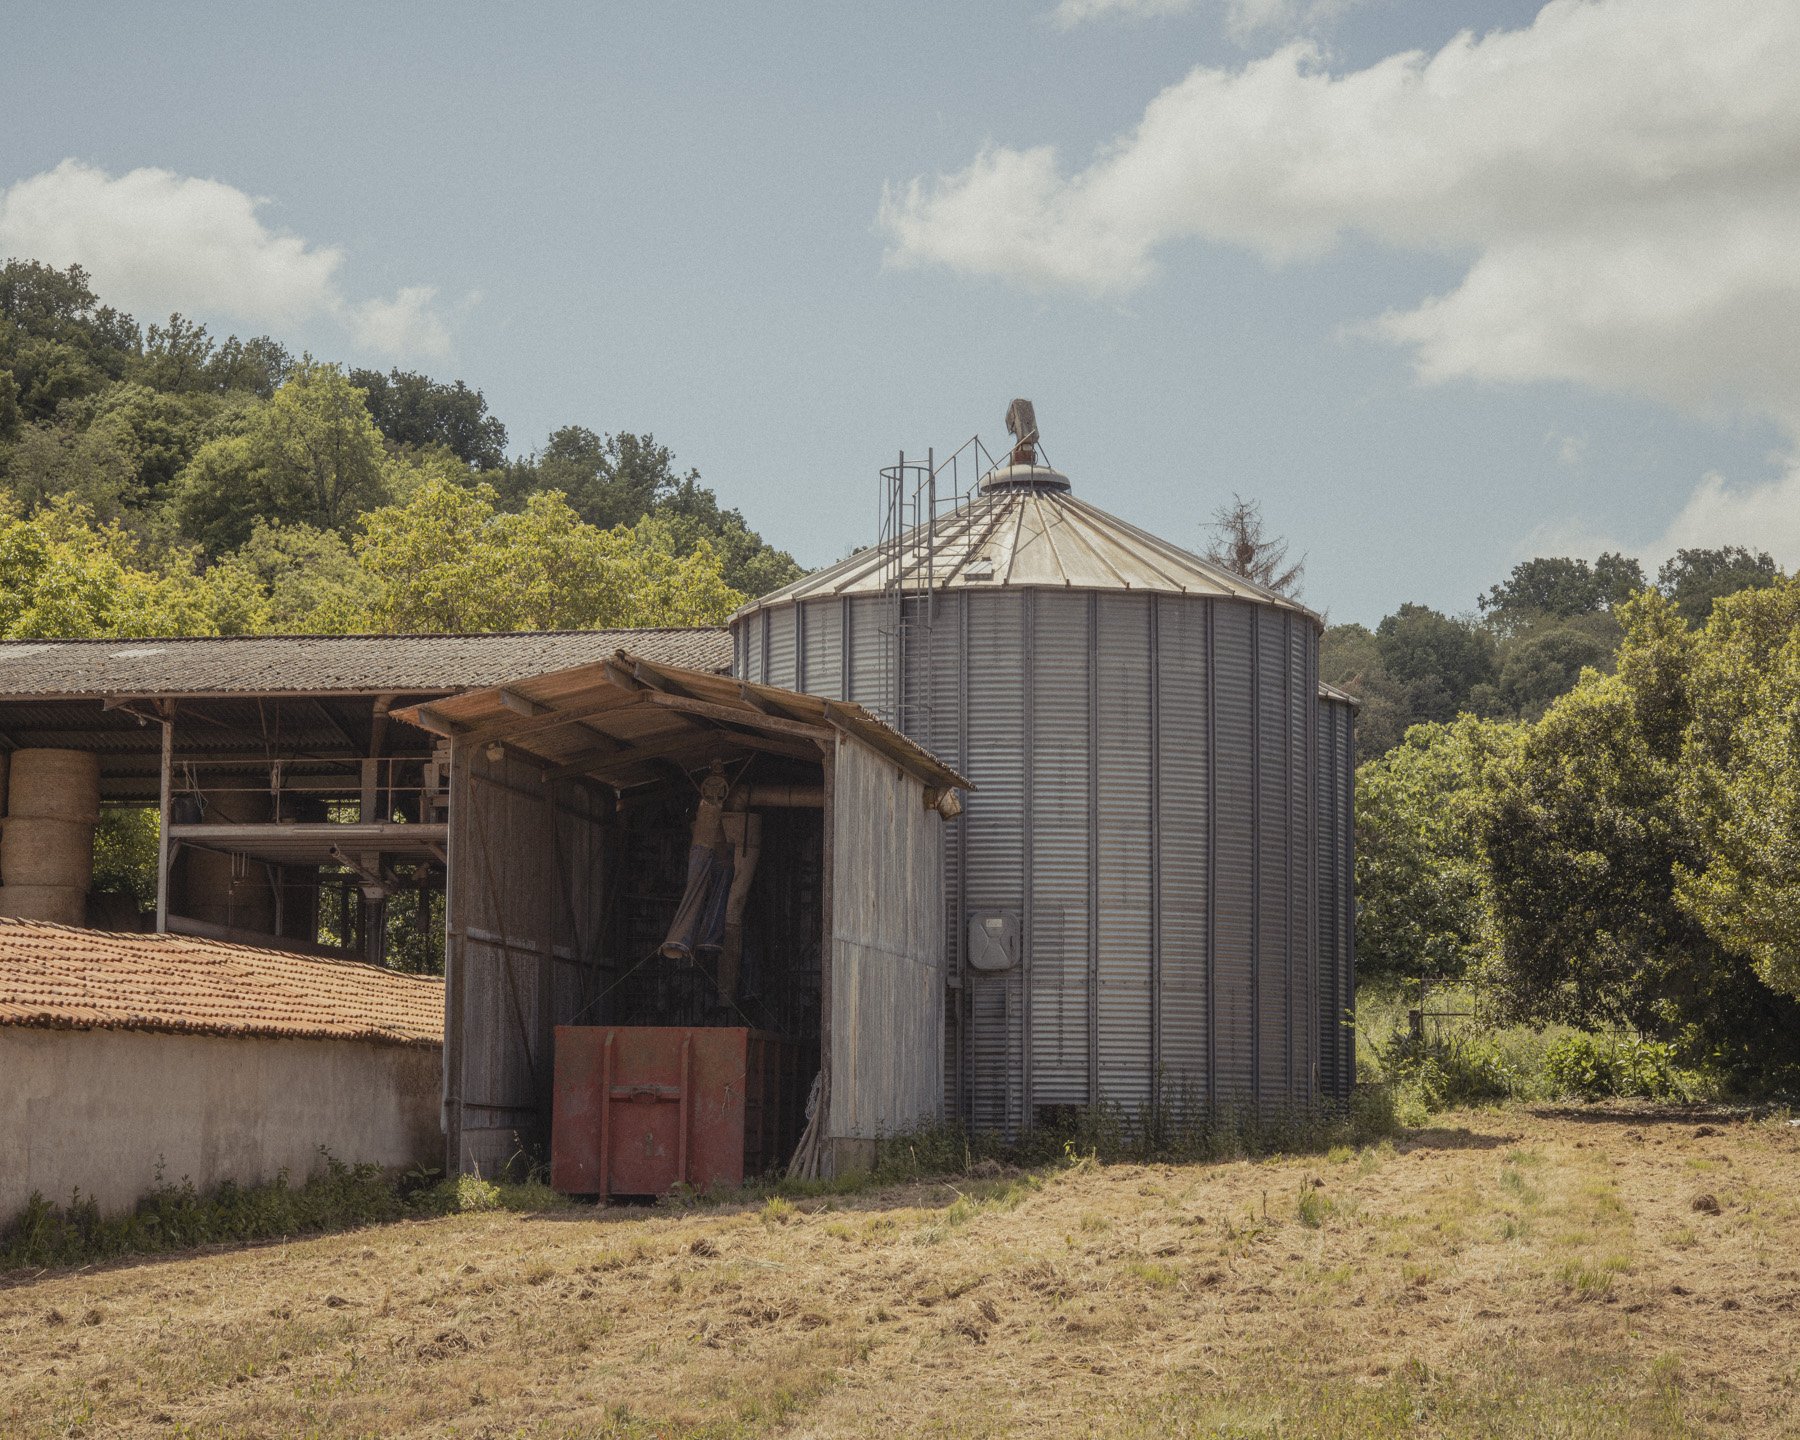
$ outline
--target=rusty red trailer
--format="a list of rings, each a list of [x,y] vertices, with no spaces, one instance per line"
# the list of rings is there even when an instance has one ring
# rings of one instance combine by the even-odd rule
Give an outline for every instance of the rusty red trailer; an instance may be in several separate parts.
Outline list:
[[[776,1162],[782,1107],[782,1046],[776,1035],[740,1027],[654,1027],[558,1026],[555,1031],[551,1166],[552,1188],[570,1195],[656,1196],[677,1186],[736,1185]]]

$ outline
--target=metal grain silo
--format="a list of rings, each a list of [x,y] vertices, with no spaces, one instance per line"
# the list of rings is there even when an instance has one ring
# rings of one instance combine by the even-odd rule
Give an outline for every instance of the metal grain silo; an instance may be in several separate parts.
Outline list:
[[[950,1113],[1007,1134],[1057,1108],[1108,1102],[1136,1111],[1154,1097],[1275,1109],[1339,1093],[1335,1075],[1322,1072],[1322,1032],[1340,997],[1320,992],[1321,739],[1318,676],[1319,616],[1076,498],[1067,476],[1037,461],[1034,424],[1007,462],[989,468],[967,500],[916,502],[919,523],[906,526],[908,476],[920,472],[934,489],[944,466],[893,469],[885,541],[749,604],[732,619],[737,674],[858,703],[878,712],[971,778],[977,787],[946,837],[949,960],[947,1096]]]

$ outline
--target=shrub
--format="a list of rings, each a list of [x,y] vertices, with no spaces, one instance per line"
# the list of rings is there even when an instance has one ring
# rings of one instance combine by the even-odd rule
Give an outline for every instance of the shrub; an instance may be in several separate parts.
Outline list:
[[[1549,1079],[1560,1093],[1591,1099],[1622,1097],[1685,1099],[1693,1097],[1693,1077],[1685,1074],[1676,1066],[1673,1048],[1669,1044],[1613,1033],[1573,1032],[1554,1042],[1545,1054],[1545,1066]]]
[[[1509,1066],[1490,1035],[1461,1029],[1423,1035],[1397,1030],[1390,1038],[1373,1046],[1384,1074],[1404,1088],[1415,1092],[1427,1111],[1494,1103],[1512,1098],[1522,1089],[1522,1077]]]

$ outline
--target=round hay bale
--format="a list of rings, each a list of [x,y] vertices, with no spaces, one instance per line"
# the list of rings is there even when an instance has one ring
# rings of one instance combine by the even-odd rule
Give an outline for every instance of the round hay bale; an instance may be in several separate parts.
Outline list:
[[[14,815],[0,823],[0,880],[10,886],[73,888],[86,892],[92,879],[94,824],[70,820]]]
[[[7,786],[7,815],[55,819],[94,824],[100,819],[99,756],[90,752],[47,748],[15,750],[12,754]]]
[[[0,915],[18,918],[37,920],[79,927],[86,923],[87,896],[84,888],[71,886],[0,885]]]
[[[171,873],[171,907],[179,915],[230,928],[270,933],[276,928],[274,896],[268,873],[260,863],[197,847],[182,847]],[[204,795],[205,823],[257,823],[272,819],[272,797],[266,792],[211,790]]]

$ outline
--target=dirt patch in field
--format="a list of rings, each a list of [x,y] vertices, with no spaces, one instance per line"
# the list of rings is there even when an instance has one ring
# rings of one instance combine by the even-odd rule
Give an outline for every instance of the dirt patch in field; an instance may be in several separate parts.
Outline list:
[[[1076,1166],[1030,1175],[1000,1173],[825,1202],[692,1212],[620,1211],[451,1217],[266,1248],[37,1279],[0,1292],[0,1428],[8,1435],[250,1434],[739,1436],[1046,1435],[1800,1435],[1800,1128],[1675,1110],[1474,1112],[1370,1151],[1206,1166]]]

